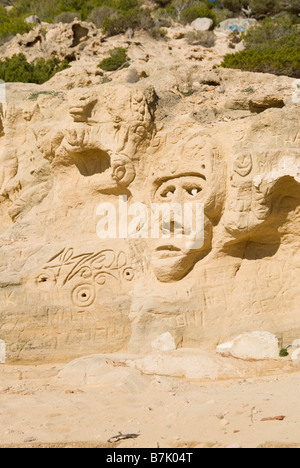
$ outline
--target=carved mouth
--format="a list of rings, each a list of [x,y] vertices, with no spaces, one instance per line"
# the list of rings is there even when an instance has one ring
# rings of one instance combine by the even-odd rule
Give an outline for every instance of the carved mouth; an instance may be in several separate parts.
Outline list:
[[[156,251],[169,251],[176,252],[180,252],[182,251],[178,248],[172,245],[164,245],[166,246],[161,246],[156,249]]]
[[[165,245],[163,246],[159,246],[155,251],[155,252],[160,259],[165,259],[169,258],[178,257],[182,255],[182,250],[177,247],[176,247],[173,245]]]

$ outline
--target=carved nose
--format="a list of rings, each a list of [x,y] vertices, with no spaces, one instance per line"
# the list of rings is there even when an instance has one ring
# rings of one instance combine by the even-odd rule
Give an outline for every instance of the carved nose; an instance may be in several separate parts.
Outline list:
[[[184,227],[183,223],[182,216],[177,214],[177,216],[173,212],[170,217],[171,218],[165,217],[163,217],[161,225],[161,230],[163,234],[170,234],[174,236],[175,234],[180,235],[184,234]]]
[[[183,195],[182,190],[180,187],[176,187],[176,189],[172,197],[172,202],[175,203],[182,203],[183,199]]]

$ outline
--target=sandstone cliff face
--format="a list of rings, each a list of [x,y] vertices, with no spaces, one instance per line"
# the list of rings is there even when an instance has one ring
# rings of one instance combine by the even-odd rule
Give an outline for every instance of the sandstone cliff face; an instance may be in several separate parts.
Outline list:
[[[206,57],[201,65],[179,49],[176,65],[172,55],[143,57],[148,46],[130,42],[132,64],[141,78],[136,84],[128,83],[129,68],[110,75],[111,82],[101,84],[101,75],[95,61],[79,61],[44,85],[7,85],[7,101],[1,108],[0,164],[0,339],[6,342],[8,361],[61,361],[89,354],[121,351],[144,352],[158,335],[169,331],[179,347],[211,348],[243,332],[260,330],[274,333],[286,343],[299,336],[299,266],[300,198],[299,105],[293,102],[293,79],[214,69]],[[204,244],[196,249],[186,244],[184,239],[165,238],[153,239],[145,235],[147,223],[135,226],[140,235],[125,237],[124,201],[129,211],[139,203],[147,207],[154,203],[200,203],[204,205]],[[115,210],[120,238],[98,239],[99,203],[109,203]],[[161,46],[165,54],[170,44]]]

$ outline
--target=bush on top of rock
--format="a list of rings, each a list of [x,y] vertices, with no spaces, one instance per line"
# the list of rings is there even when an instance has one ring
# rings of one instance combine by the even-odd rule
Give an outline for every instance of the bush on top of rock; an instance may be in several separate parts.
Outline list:
[[[128,68],[129,66],[129,60],[130,60],[125,49],[121,47],[118,47],[114,49],[109,51],[110,57],[106,58],[99,63],[99,68],[106,71],[116,71],[122,68]]]
[[[8,40],[17,34],[24,34],[28,32],[32,29],[33,25],[28,23],[26,23],[25,19],[27,15],[19,15],[17,11],[14,10],[8,11],[0,3],[0,44]]]
[[[27,62],[26,58],[23,54],[13,55],[13,58],[7,58],[0,62],[0,79],[6,82],[18,82],[42,84],[49,80],[57,73],[69,67],[69,65],[67,61],[60,62],[59,59],[55,58],[46,61],[43,58],[38,60],[34,63]]]
[[[246,50],[233,54],[226,55],[221,65],[226,68],[231,68],[257,72],[272,73],[278,75],[285,75],[297,78],[300,78],[300,42],[299,25],[294,23],[295,19],[288,17],[284,17],[274,20],[270,19],[266,19],[261,23],[261,27],[251,29],[244,35],[244,39]]]

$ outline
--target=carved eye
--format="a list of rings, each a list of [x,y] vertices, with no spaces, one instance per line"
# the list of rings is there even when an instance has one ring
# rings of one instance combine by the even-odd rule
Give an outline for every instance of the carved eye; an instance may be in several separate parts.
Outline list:
[[[191,188],[186,188],[187,193],[191,196],[194,197],[196,197],[202,190],[202,188],[198,187],[193,187]]]
[[[168,198],[172,196],[172,194],[173,196],[176,190],[176,187],[174,186],[171,187],[169,187],[164,190],[160,195],[162,198]]]

